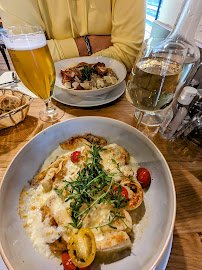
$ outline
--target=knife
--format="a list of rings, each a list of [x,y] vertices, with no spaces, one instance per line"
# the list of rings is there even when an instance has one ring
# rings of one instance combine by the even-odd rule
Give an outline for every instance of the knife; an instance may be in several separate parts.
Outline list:
[[[8,82],[2,83],[1,82],[0,86],[4,85],[17,83],[21,81],[22,80],[13,80]]]

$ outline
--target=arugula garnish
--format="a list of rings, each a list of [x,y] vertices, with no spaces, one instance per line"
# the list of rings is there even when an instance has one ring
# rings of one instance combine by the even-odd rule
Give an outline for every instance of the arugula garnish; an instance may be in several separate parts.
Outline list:
[[[119,163],[117,163],[115,159],[111,159],[113,163],[115,163],[117,167],[117,169],[119,172],[121,177],[126,178],[130,178],[128,179],[132,180],[132,176],[131,175],[127,176],[123,174],[123,173],[120,169]]]
[[[81,70],[82,75],[82,79],[83,81],[87,80],[90,81],[91,79],[92,74],[96,72],[95,71],[94,68],[89,65],[84,66]]]
[[[115,174],[110,173],[103,169],[103,167],[101,163],[102,159],[99,153],[101,151],[105,151],[105,149],[99,146],[92,145],[91,149],[87,151],[91,154],[90,162],[87,163],[84,168],[80,169],[77,173],[77,177],[76,180],[68,181],[62,181],[66,183],[63,189],[55,189],[56,193],[60,198],[65,199],[65,202],[71,200],[70,205],[71,216],[73,222],[68,224],[72,227],[80,229],[84,220],[93,207],[95,207],[100,204],[108,204],[113,206],[114,211],[110,211],[109,219],[107,223],[94,227],[90,227],[97,229],[101,227],[107,226],[107,225],[114,229],[117,228],[111,224],[117,218],[121,219],[127,227],[128,227],[124,220],[125,217],[121,216],[120,209],[126,206],[127,202],[126,198],[122,197],[121,194],[122,189],[120,184],[114,181]],[[114,192],[113,188],[113,184],[119,185],[118,192]],[[63,191],[67,189],[69,194],[64,198]],[[119,164],[116,163],[119,171],[120,172]],[[111,161],[116,162],[115,159]]]

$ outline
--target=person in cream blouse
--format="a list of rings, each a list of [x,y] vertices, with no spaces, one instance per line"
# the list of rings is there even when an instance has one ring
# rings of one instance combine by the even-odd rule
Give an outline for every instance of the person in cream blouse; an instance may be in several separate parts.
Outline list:
[[[0,15],[2,19],[4,28],[16,25],[38,25],[42,27],[46,34],[49,48],[54,61],[58,61],[63,59],[81,56],[85,56],[89,54],[84,37],[87,35],[90,43],[93,56],[104,56],[113,58],[125,64],[129,72],[133,65],[138,52],[141,46],[144,37],[145,15],[145,0],[14,0],[0,0]]]

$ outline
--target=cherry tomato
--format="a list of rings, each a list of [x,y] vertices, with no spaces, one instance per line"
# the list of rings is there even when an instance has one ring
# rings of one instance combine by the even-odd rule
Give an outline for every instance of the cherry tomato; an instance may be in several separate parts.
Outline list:
[[[121,189],[122,187],[121,195],[123,198],[128,199],[128,192],[126,188],[122,186]],[[118,195],[118,188],[120,187],[116,187],[113,191],[114,191],[114,193]]]
[[[65,270],[76,270],[76,266],[73,264],[69,255],[68,252],[64,252],[62,255],[62,262],[64,269]]]
[[[78,162],[78,159],[81,154],[81,152],[79,151],[74,151],[71,155],[71,161],[74,163]]]
[[[149,171],[145,168],[139,168],[137,171],[137,179],[140,183],[143,188],[149,185],[151,181],[151,176]]]
[[[147,169],[143,168],[139,168],[137,171],[137,178],[138,178],[140,173],[145,170]]]
[[[86,228],[82,228],[76,233],[72,234],[68,243],[68,248],[70,257],[75,266],[76,266],[80,269],[88,269],[90,268],[86,268],[91,265],[95,257],[96,251],[96,244],[94,235],[90,229]]]
[[[78,270],[76,269],[85,270],[91,270],[91,266],[86,267],[82,268],[79,268],[77,267],[73,264],[69,255],[68,252],[64,252],[62,255],[62,262],[64,269],[65,270]]]

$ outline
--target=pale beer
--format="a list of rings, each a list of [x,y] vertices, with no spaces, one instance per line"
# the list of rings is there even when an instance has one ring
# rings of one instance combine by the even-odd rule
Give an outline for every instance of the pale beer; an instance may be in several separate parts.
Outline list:
[[[16,47],[12,45],[12,49],[8,48],[9,53],[14,66],[17,73],[20,78],[26,87],[36,95],[43,99],[48,99],[52,94],[53,89],[55,81],[55,70],[53,62],[48,48],[45,39],[37,43],[35,42],[29,44],[29,48],[26,43],[23,45],[23,40],[16,42]]]
[[[32,92],[39,97],[44,100],[46,108],[40,111],[39,114],[40,119],[45,122],[54,122],[60,119],[64,115],[64,111],[59,109],[54,106],[51,100],[52,95],[56,77],[54,64],[49,51],[45,35],[41,27],[39,26],[13,26],[8,28],[1,31],[5,44],[9,52],[12,61],[16,71],[19,77],[26,87]]]

